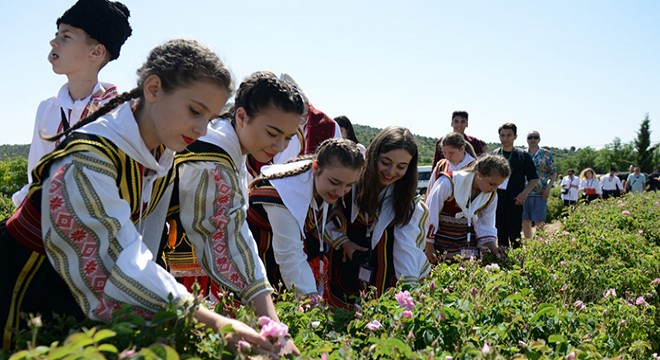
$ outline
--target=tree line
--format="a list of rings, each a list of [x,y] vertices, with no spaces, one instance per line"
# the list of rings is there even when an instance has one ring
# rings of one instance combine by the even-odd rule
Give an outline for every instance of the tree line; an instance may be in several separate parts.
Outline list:
[[[651,144],[650,118],[647,113],[637,133],[637,138],[630,142],[624,144],[618,136],[609,144],[598,150],[588,147],[577,149],[573,147],[569,149],[546,147],[554,156],[556,165],[560,174],[565,174],[570,167],[578,172],[585,168],[590,167],[598,174],[606,174],[612,165],[622,172],[626,172],[631,164],[639,165],[643,172],[650,173],[657,170],[660,166],[660,143]],[[0,145],[0,193],[9,196],[20,189],[27,181],[26,169],[29,150],[29,145]],[[414,135],[418,145],[420,165],[430,165],[433,160],[436,138]],[[356,136],[363,145],[367,146],[381,129],[363,125],[353,124]],[[488,151],[493,150],[499,147],[500,143],[488,143]]]

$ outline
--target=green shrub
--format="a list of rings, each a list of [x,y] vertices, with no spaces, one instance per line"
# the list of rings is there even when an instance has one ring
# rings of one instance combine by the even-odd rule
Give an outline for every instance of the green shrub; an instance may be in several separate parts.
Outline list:
[[[338,310],[323,306],[307,309],[289,293],[280,294],[281,300],[276,305],[282,321],[288,324],[292,335],[304,358],[352,359],[371,358],[432,359],[459,358],[506,359],[522,358],[587,359],[616,358],[653,359],[654,353],[660,353],[660,293],[660,251],[659,240],[660,194],[648,193],[579,205],[565,215],[562,229],[556,234],[541,234],[523,248],[510,251],[507,258],[496,262],[492,258],[436,265],[430,277],[414,288],[393,288],[377,299],[371,290],[362,295],[356,311]],[[96,355],[100,352],[109,358],[167,358],[198,356],[204,358],[230,357],[220,336],[198,328],[177,309],[170,309],[152,324],[125,314],[112,324],[95,324],[94,330],[73,329],[74,337],[63,343],[38,342],[31,344],[27,354],[53,359],[74,350]],[[215,309],[256,326],[254,314],[247,308],[236,305],[231,296],[225,296]],[[408,314],[397,300],[407,290],[415,305]]]

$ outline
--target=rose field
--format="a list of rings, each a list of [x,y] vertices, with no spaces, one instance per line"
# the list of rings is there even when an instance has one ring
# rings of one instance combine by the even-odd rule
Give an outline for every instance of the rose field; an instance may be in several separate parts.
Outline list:
[[[507,258],[496,262],[494,258],[437,265],[429,278],[416,287],[393,288],[378,299],[368,291],[361,298],[355,311],[338,310],[323,306],[310,308],[287,293],[280,294],[276,305],[282,320],[305,359],[370,359],[374,358],[431,359],[660,359],[660,195],[652,192],[580,205],[561,216],[559,230],[539,234],[520,249],[509,251]],[[31,328],[17,335],[20,350],[12,354],[0,353],[0,358],[25,359],[67,359],[90,358],[130,359],[247,358],[253,356],[247,347],[234,352],[226,348],[223,336],[199,327],[183,309],[172,309],[158,313],[150,322],[121,310],[112,324],[75,323],[63,318],[51,323],[32,317]],[[249,308],[237,305],[231,296],[224,296],[215,309],[261,329],[260,324]]]

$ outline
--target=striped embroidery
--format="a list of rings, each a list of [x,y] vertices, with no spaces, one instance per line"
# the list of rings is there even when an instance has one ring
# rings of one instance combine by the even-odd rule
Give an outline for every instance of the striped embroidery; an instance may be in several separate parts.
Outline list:
[[[227,226],[229,222],[228,214],[232,201],[232,187],[222,179],[221,172],[216,169],[213,174],[213,179],[216,185],[217,191],[215,201],[216,213],[211,217],[211,221],[215,226],[216,231],[211,236],[214,253],[215,255],[214,264],[220,274],[227,279],[241,288],[246,288],[246,281],[236,269],[234,264],[231,263],[231,259],[227,235]],[[241,250],[246,251],[246,249]]]

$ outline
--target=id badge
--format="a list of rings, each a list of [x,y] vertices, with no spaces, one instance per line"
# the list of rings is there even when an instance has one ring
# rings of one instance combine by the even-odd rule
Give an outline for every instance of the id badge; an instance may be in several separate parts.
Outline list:
[[[373,277],[373,268],[367,265],[361,265],[359,269],[359,271],[358,278],[362,281],[368,284],[371,284]]]
[[[460,253],[463,257],[467,259],[476,258],[478,257],[478,253],[477,250],[469,249],[461,249]]]

